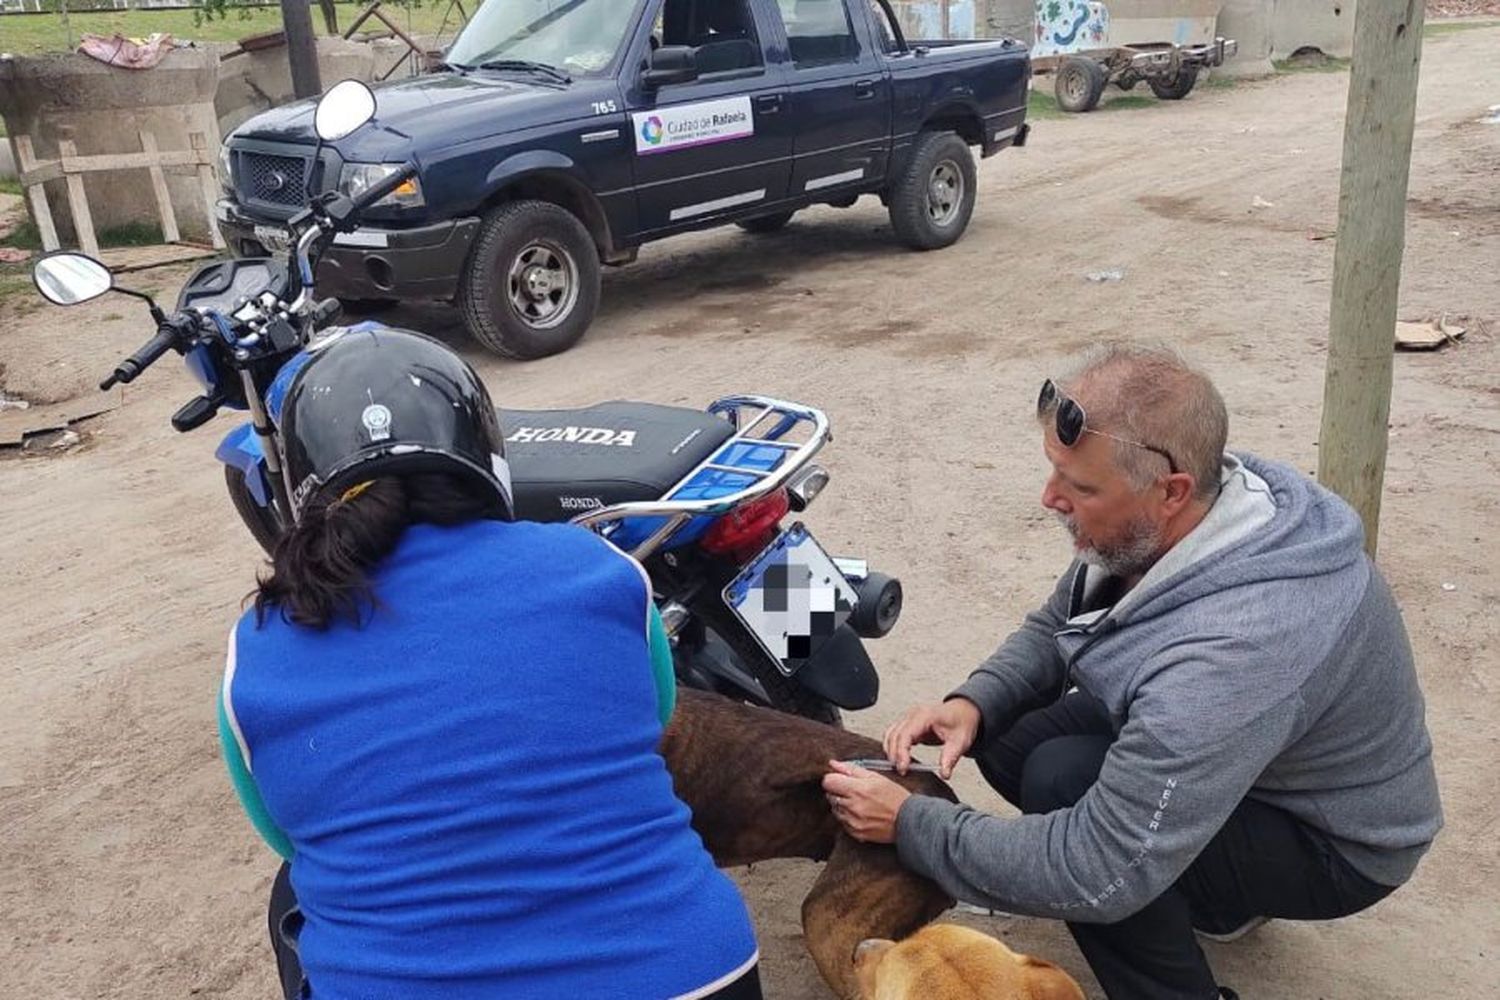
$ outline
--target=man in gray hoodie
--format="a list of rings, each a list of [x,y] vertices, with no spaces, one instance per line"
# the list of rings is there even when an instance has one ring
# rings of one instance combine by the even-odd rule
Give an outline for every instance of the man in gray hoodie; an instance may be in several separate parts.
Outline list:
[[[899,772],[907,769],[914,743],[941,745],[939,772],[947,778],[962,755],[973,755],[988,782],[1024,815],[1004,818],[907,791],[876,773],[834,762],[823,784],[837,817],[858,839],[895,843],[902,861],[966,901],[1017,913],[1064,919],[1110,1000],[1211,1000],[1223,996],[1194,935],[1227,937],[1267,918],[1330,919],[1366,909],[1408,879],[1442,824],[1421,692],[1399,609],[1363,547],[1362,523],[1345,503],[1288,466],[1226,453],[1227,411],[1213,384],[1169,351],[1119,346],[1102,351],[1061,384],[1045,383],[1037,408],[1051,473],[1041,499],[1073,535],[1076,558],[1049,599],[941,704],[915,707],[885,733],[885,750]]]

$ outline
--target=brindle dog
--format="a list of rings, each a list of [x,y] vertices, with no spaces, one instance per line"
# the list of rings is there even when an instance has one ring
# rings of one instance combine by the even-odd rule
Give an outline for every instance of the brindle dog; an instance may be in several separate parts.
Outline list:
[[[832,814],[820,785],[830,759],[882,757],[883,749],[877,741],[816,722],[683,688],[660,745],[678,796],[692,809],[694,827],[719,865],[724,868],[776,858],[805,858],[828,862],[801,906],[805,943],[824,979],[839,997],[858,997],[854,957],[859,942],[872,937],[898,940],[918,930],[954,904],[938,885],[901,867],[893,846],[861,843],[844,832]],[[932,774],[914,773],[906,777],[890,775],[913,792],[957,800],[946,784]]]

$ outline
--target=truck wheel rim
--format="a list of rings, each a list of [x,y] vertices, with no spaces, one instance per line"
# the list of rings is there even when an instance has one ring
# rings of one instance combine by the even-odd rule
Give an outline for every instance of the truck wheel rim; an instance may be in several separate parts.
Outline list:
[[[577,301],[579,284],[577,266],[571,254],[561,246],[546,240],[536,240],[526,246],[513,258],[507,277],[508,294],[511,306],[520,319],[533,328],[544,329],[555,327],[568,317]]]
[[[958,216],[964,193],[964,177],[957,164],[950,160],[943,160],[935,166],[930,176],[928,190],[928,210],[931,221],[939,227],[950,225]]]
[[[1083,72],[1068,72],[1062,80],[1062,90],[1070,103],[1082,103],[1088,92],[1089,82]]]

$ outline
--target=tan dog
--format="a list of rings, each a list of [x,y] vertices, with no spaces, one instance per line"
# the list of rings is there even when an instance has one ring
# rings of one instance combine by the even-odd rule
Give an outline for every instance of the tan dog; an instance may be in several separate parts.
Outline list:
[[[1002,942],[977,931],[953,924],[935,924],[898,943],[874,938],[860,943],[854,960],[861,1000],[1086,1000],[1082,989],[1066,972],[1048,962],[1012,952]]]

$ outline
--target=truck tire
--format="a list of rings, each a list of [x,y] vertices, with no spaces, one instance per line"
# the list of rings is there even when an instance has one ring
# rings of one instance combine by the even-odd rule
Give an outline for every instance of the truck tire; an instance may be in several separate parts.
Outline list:
[[[772,233],[783,229],[793,216],[794,212],[786,211],[739,221],[737,225],[746,232],[759,235]]]
[[[976,170],[971,151],[962,138],[950,131],[920,133],[904,170],[894,181],[889,192],[889,215],[898,240],[911,249],[922,251],[938,249],[952,245],[961,237],[971,219],[976,193]]]
[[[1147,82],[1154,94],[1161,100],[1182,100],[1194,89],[1198,73],[1198,66],[1190,64],[1180,65],[1176,75],[1172,77],[1150,77]]]
[[[580,220],[570,212],[552,203],[528,200],[501,204],[485,214],[459,283],[458,303],[467,329],[474,339],[500,356],[517,360],[531,360],[562,352],[577,343],[587,330],[597,309],[600,293],[600,265],[594,241]]]
[[[1056,72],[1055,91],[1057,103],[1063,111],[1071,113],[1083,113],[1093,110],[1098,104],[1108,80],[1108,73],[1104,67],[1093,59],[1073,56],[1064,58]]]

